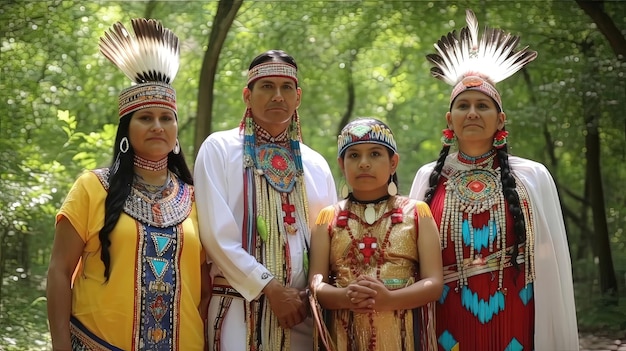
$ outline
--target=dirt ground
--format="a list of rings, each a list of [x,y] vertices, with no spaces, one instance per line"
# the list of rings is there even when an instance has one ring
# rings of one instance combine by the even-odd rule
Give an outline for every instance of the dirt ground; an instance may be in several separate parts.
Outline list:
[[[594,334],[586,333],[580,333],[580,351],[626,351],[626,332],[624,332],[623,335],[613,336],[606,336]]]

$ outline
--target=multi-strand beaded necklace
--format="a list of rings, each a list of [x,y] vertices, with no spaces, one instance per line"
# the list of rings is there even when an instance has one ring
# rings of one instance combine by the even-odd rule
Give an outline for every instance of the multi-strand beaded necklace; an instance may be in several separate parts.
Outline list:
[[[168,158],[167,156],[160,160],[156,161],[152,161],[139,156],[135,154],[133,160],[133,165],[139,168],[151,171],[158,171],[165,170],[168,165]]]
[[[480,269],[468,270],[468,262],[488,262],[497,259],[498,283],[498,291],[503,289],[503,269],[512,265],[507,254],[506,235],[506,228],[507,208],[500,179],[500,167],[494,168],[496,152],[493,148],[487,153],[478,157],[471,157],[459,152],[458,157],[449,158],[442,171],[447,179],[445,183],[445,196],[440,228],[442,248],[447,248],[449,238],[454,245],[457,272],[454,276],[458,279],[456,291],[467,286],[467,280],[470,276],[485,271]],[[520,203],[526,224],[526,236],[524,254],[517,259],[517,263],[526,262],[526,282],[532,282],[534,276],[533,251],[532,215],[528,200],[528,195],[524,186],[516,179]],[[481,230],[475,229],[472,223],[472,216],[488,212],[487,228]],[[488,257],[477,257],[477,253],[485,245],[493,254]],[[464,245],[469,246],[469,258],[464,258]]]

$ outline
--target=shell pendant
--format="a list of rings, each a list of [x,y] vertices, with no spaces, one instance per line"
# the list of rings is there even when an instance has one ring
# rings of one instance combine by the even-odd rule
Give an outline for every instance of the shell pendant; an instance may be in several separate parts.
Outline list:
[[[374,204],[367,204],[366,208],[364,212],[365,221],[370,225],[374,223],[376,219],[376,212],[374,206]]]

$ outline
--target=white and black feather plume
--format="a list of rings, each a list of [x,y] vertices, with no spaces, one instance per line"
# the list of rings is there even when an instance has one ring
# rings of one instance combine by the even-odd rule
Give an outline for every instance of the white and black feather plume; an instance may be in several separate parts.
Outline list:
[[[459,37],[455,30],[442,37],[434,46],[437,52],[427,55],[427,59],[435,66],[431,68],[432,76],[453,86],[465,77],[471,75],[476,75],[495,83],[499,82],[509,77],[536,58],[537,52],[528,49],[528,46],[516,51],[520,38],[503,30],[486,27],[483,36],[479,38],[479,25],[474,12],[468,9],[466,13],[467,26],[461,29]]]
[[[134,36],[119,22],[115,23],[100,39],[99,47],[102,54],[112,62],[130,78],[134,83],[158,82],[169,84],[174,80],[179,68],[179,39],[172,31],[162,26],[157,20],[140,18],[131,20]]]

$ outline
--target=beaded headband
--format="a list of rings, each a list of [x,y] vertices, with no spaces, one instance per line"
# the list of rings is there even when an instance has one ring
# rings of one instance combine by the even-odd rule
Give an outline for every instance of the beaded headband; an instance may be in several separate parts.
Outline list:
[[[437,53],[427,55],[427,60],[435,66],[431,68],[431,75],[454,87],[450,99],[451,105],[459,94],[467,90],[476,90],[484,93],[493,99],[502,112],[502,102],[499,93],[493,85],[511,76],[537,57],[537,53],[525,47],[516,52],[515,50],[521,38],[503,30],[486,27],[482,37],[478,36],[479,25],[475,15],[469,8],[466,12],[467,26],[461,29],[459,37],[455,30],[440,38],[434,45]]]
[[[342,130],[338,138],[338,157],[341,157],[343,154],[350,146],[358,144],[371,143],[382,145],[397,153],[397,146],[392,132],[389,127],[379,120],[372,118],[359,118],[347,124]]]
[[[297,85],[298,81],[297,76],[297,71],[296,67],[290,64],[283,62],[276,62],[268,62],[257,65],[250,69],[248,73],[248,85],[259,79],[266,77],[283,77],[293,79]]]
[[[500,95],[496,88],[486,80],[478,76],[470,75],[462,79],[453,89],[450,98],[450,105],[452,105],[457,96],[463,92],[469,90],[474,90],[479,91],[485,94],[493,99],[497,105],[500,111],[502,111],[502,103]]]
[[[144,108],[155,107],[167,108],[177,114],[176,99],[176,93],[171,84],[177,73],[179,66],[179,41],[176,35],[157,21],[152,19],[131,19],[134,35],[133,37],[120,22],[115,23],[100,39],[99,47],[102,54],[120,69],[129,78],[136,84],[123,90],[119,96],[119,117]]]

